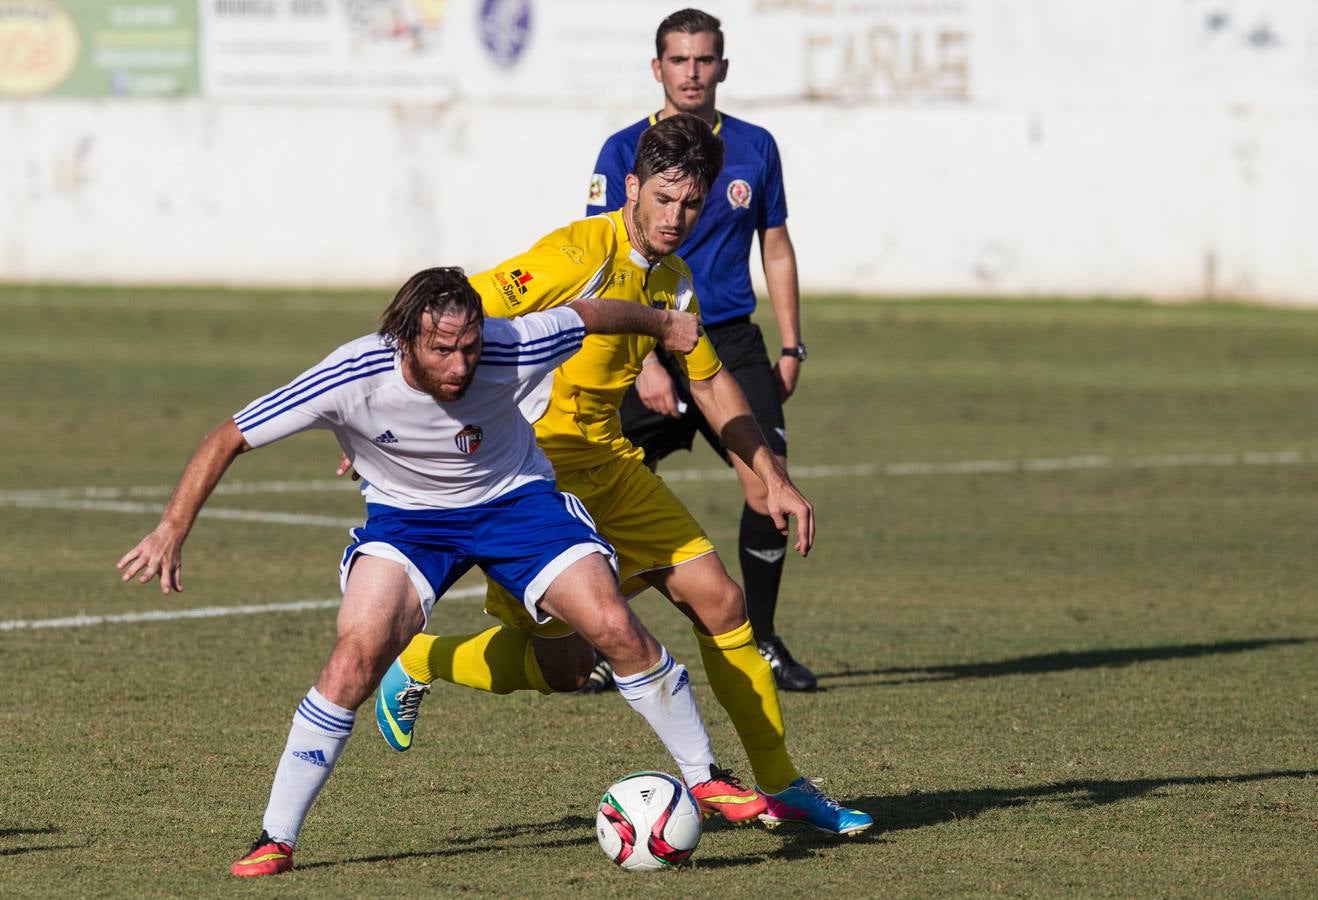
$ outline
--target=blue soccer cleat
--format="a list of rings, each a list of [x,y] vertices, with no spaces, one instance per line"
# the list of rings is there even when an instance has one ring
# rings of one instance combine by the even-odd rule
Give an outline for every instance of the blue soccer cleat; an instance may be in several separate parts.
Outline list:
[[[395,659],[381,680],[376,703],[376,723],[386,742],[395,750],[401,752],[408,750],[413,743],[413,732],[421,700],[430,690],[430,685],[413,679],[405,672],[399,660]]]
[[[874,822],[871,816],[859,810],[845,808],[820,790],[817,779],[801,776],[784,790],[775,794],[764,793],[767,806],[766,811],[758,817],[768,828],[774,828],[784,822],[802,822],[829,834],[852,835],[870,828]]]

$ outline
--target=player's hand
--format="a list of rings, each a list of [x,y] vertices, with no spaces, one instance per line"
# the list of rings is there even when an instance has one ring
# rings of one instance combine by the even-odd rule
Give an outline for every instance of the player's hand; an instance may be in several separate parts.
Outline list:
[[[678,406],[679,400],[673,379],[661,363],[655,361],[645,363],[636,381],[636,386],[638,397],[646,407],[652,411],[671,418],[680,418],[681,413]]]
[[[352,470],[352,463],[346,454],[341,454],[341,458],[335,473],[337,477],[341,477],[346,474],[351,470],[351,478],[354,482],[360,479],[360,475],[354,470]]]
[[[660,342],[664,349],[670,352],[684,355],[694,350],[699,337],[703,333],[698,317],[689,313],[674,310],[667,313],[664,334]]]
[[[792,356],[782,356],[774,366],[774,376],[779,388],[780,401],[784,402],[793,395],[796,389],[800,374],[802,362],[799,358]]]
[[[812,505],[789,480],[784,479],[775,484],[768,486],[768,507],[770,515],[781,533],[787,535],[789,530],[788,518],[796,519],[796,539],[793,547],[803,557],[807,556],[812,547],[815,535],[815,525]]]
[[[167,528],[159,527],[144,538],[118,561],[116,568],[123,572],[121,581],[127,582],[137,576],[138,582],[145,585],[159,575],[162,593],[181,592],[183,588],[181,581],[181,553],[182,541],[174,536]]]

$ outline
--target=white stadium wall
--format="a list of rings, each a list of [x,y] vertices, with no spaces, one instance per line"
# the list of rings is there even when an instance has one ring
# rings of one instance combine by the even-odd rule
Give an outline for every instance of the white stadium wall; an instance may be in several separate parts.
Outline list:
[[[732,68],[719,105],[772,129],[782,151],[803,287],[811,292],[984,295],[1141,296],[1318,305],[1318,7],[1312,0],[1111,0],[878,0],[853,2],[744,0],[704,5],[724,19]],[[654,25],[676,4],[595,0],[375,2],[412,30],[371,45],[345,16],[369,0],[205,0],[195,6],[196,61],[180,75],[116,69],[103,97],[85,68],[44,93],[0,69],[0,281],[390,286],[426,264],[487,266],[583,211],[591,164],[604,136],[657,107],[660,94],[648,71]],[[150,19],[174,35],[189,10],[173,3],[124,3],[118,25]],[[0,0],[0,49],[4,46],[6,3]]]

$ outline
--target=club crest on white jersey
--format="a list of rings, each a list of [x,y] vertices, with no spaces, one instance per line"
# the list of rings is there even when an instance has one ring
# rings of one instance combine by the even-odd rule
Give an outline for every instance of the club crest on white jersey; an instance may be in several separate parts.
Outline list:
[[[481,445],[483,438],[483,432],[480,426],[474,425],[465,425],[454,437],[455,444],[460,451],[469,455],[475,453]]]

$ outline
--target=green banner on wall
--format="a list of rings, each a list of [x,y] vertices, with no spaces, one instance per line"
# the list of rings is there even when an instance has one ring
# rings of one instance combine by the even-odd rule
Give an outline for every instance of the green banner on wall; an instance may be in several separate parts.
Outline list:
[[[195,95],[198,91],[198,8],[195,0],[0,0],[0,97],[150,97]]]

